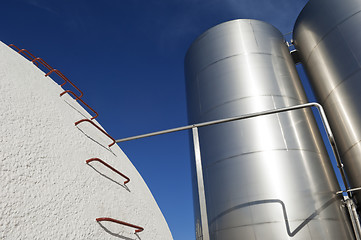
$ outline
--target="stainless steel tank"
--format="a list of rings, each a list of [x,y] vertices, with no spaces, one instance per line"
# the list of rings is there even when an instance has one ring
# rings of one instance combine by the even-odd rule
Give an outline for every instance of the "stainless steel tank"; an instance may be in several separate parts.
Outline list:
[[[209,231],[211,240],[234,240],[245,239],[249,240],[318,239],[353,239],[353,235],[340,198],[333,193],[340,189],[311,110],[306,109],[200,128],[199,132]],[[305,103],[307,100],[287,47],[280,32],[269,24],[255,20],[234,20],[211,28],[196,39],[188,51],[185,60],[185,69],[189,120],[190,124]],[[197,187],[193,167],[194,198],[197,239],[202,239],[202,234]]]
[[[294,29],[294,39],[296,48],[299,50],[302,63],[305,68],[316,96],[320,104],[324,106],[327,115],[339,149],[351,187],[361,187],[361,103],[361,33],[359,29],[361,25],[361,0],[310,0],[302,11],[297,20]],[[361,204],[361,193],[360,191],[356,192],[357,203]]]

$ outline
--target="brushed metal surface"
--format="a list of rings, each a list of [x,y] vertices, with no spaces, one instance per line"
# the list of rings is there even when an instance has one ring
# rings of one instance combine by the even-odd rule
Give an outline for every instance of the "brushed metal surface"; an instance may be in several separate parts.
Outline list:
[[[205,192],[204,190],[203,173],[202,164],[199,141],[198,129],[198,127],[192,128],[193,143],[194,147],[195,165],[197,174],[196,175],[197,177],[198,195],[200,210],[201,221],[202,225],[200,229],[203,231],[199,233],[195,233],[202,236],[202,240],[208,240],[211,238],[209,237],[208,220],[206,206]]]
[[[301,55],[302,62],[308,75],[318,101],[324,106],[327,115],[332,129],[335,135],[335,139],[339,149],[351,187],[355,188],[361,186],[361,107],[360,103],[361,83],[361,32],[357,30],[361,24],[361,1],[357,0],[345,0],[341,1],[333,0],[311,0],[305,7],[298,18],[294,30],[294,35],[295,45]],[[355,192],[358,203],[361,203],[361,192]]]
[[[311,110],[303,109],[218,125],[199,128],[199,132],[210,239],[214,240],[263,239],[271,240],[296,239],[353,239],[352,230],[340,197],[333,195],[339,188],[338,184]],[[288,50],[279,31],[269,24],[255,20],[234,20],[214,27],[202,34],[192,45],[187,53],[185,62],[189,123],[191,124],[306,103],[307,99]],[[197,240],[202,238],[200,211],[194,162],[192,171],[194,188],[195,219],[197,232]]]

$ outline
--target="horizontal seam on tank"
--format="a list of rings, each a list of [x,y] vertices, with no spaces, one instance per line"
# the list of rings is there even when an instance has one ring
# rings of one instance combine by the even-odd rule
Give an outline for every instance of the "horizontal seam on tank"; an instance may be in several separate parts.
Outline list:
[[[298,151],[307,152],[316,153],[317,155],[321,155],[321,152],[314,151],[303,149],[292,148],[286,149],[287,148],[283,148],[281,149],[274,149],[264,150],[249,152],[243,153],[236,155],[235,155],[225,158],[214,161],[206,166],[205,169],[206,169],[221,162],[244,155],[247,155],[252,154],[265,152],[280,151]]]
[[[359,141],[355,143],[341,154],[342,157],[340,158],[342,159],[344,155],[348,154],[346,153],[348,152],[353,148],[361,143],[361,140],[359,140]]]
[[[227,24],[229,24],[231,22],[236,22],[240,23],[241,21],[239,20],[248,20],[251,27],[253,30],[252,22],[262,22],[262,21],[255,19],[234,19],[229,21],[223,22],[210,28],[197,37],[191,44],[188,49],[186,53],[186,55],[185,59],[187,58],[188,52],[192,51],[191,50],[197,43],[198,42],[211,32],[213,29],[218,28],[222,25]],[[274,28],[276,27],[271,26]],[[280,38],[281,40],[283,39],[281,38]]]
[[[337,88],[345,82],[351,79],[352,77],[353,76],[357,74],[357,73],[361,71],[361,68],[358,68],[358,69],[354,71],[354,72],[350,74],[342,81],[337,84],[324,99],[325,100],[320,101],[322,106],[323,105],[327,102],[327,100],[332,93],[333,93],[336,88]]]
[[[227,24],[229,24],[231,22],[240,22],[239,20],[241,19],[233,19],[235,20],[231,20],[229,21],[223,22],[210,28],[204,32],[195,39],[190,46],[188,52],[187,50],[187,54],[192,47],[193,49],[193,45],[194,45],[198,42],[206,36],[204,35],[208,35],[213,29],[218,28],[222,25]]]
[[[361,12],[361,10],[359,10],[359,11],[346,18],[342,20],[338,23],[332,28],[321,38],[310,52],[309,57],[308,55],[306,62],[305,60],[306,64],[313,53],[314,49],[318,47],[318,46],[322,41],[325,38],[335,29],[341,24],[346,21],[350,18],[357,14]]]
[[[198,71],[200,72],[204,71],[204,70],[213,65],[224,60],[235,57],[243,55],[266,55],[273,56],[281,58],[285,59],[284,58],[283,56],[269,53],[255,52],[242,52],[244,53],[240,53],[228,56],[224,58],[219,59],[209,64],[200,70]]]
[[[285,95],[270,95],[264,94],[266,95],[257,95],[244,97],[233,99],[235,100],[231,100],[221,103],[223,104],[217,105],[211,108],[206,111],[201,111],[202,114],[206,114],[213,110],[222,106],[229,103],[237,101],[243,99],[259,97],[277,97],[288,98],[296,100],[299,104],[302,104],[308,102],[305,100],[303,100],[289,96]],[[202,110],[202,107],[201,108]]]

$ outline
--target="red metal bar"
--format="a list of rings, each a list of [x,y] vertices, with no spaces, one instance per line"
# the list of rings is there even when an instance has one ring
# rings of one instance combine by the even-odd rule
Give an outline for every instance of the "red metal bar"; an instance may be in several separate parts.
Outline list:
[[[103,217],[105,218],[96,218],[96,221],[99,222],[104,221],[108,221],[116,223],[127,226],[131,227],[136,228],[135,233],[141,232],[145,229],[139,226],[128,223],[118,220],[110,218]]]
[[[20,48],[19,48],[13,44],[10,44],[7,46],[15,48],[17,51],[20,51]]]
[[[35,56],[29,52],[29,51],[25,49],[21,49],[14,45],[15,44],[10,44],[7,46],[12,47],[19,53],[19,54],[23,52],[26,52],[22,55],[24,55],[31,60],[35,58]],[[38,67],[38,64],[37,65]]]
[[[32,60],[36,58],[36,57],[27,50],[26,49],[22,49],[18,51],[19,54],[24,52],[24,54],[22,54],[30,59],[28,60]]]
[[[46,77],[50,75],[51,73],[56,72],[58,76],[59,75],[64,81],[65,82],[60,85],[61,86],[62,86],[66,84],[67,80],[62,77],[63,76],[59,70],[55,69],[51,69],[50,72],[49,72],[46,74],[45,75]]]
[[[39,57],[35,58],[31,61],[34,63],[34,62],[38,63],[39,62],[44,66],[50,71],[54,69],[46,62],[46,61]]]
[[[63,92],[59,95],[61,96],[65,94],[65,93],[69,93],[73,95],[73,96],[77,98],[74,100],[78,100],[91,110],[94,114],[95,112],[95,116],[92,117],[91,120],[96,119],[94,118],[98,117],[99,114],[92,108],[80,98],[72,91],[71,90],[67,90]]]
[[[76,97],[81,98],[83,96],[83,92],[73,83],[67,78],[58,70],[56,69],[52,69],[52,70],[45,75],[45,76],[49,76],[50,74],[54,72],[58,74],[57,75],[61,77],[65,82],[64,83],[59,86],[61,86],[65,85],[66,81],[67,82],[73,86],[80,94],[81,95]]]
[[[86,121],[86,122],[90,122],[93,125],[99,130],[113,141],[114,142],[108,145],[110,147],[116,143],[114,138],[112,137],[97,125],[92,121],[88,119],[81,119],[83,120],[78,120],[80,121],[75,122],[75,126],[76,126],[80,123]]]
[[[111,166],[102,160],[98,158],[93,158],[86,160],[87,165],[88,163],[93,161],[97,161],[101,163],[113,171],[120,175],[124,178],[127,180],[125,182],[124,180],[124,185],[128,183],[129,181],[130,183],[130,178],[129,178],[117,170],[115,169]]]

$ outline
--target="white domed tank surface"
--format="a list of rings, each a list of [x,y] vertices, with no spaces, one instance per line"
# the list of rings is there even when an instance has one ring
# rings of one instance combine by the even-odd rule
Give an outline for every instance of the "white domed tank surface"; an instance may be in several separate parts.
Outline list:
[[[0,121],[1,125],[0,144],[0,240],[39,239],[95,239],[171,240],[172,236],[167,224],[154,198],[140,175],[127,157],[94,118],[95,113],[86,111],[80,104],[83,100],[77,99],[78,92],[64,92],[65,88],[71,86],[70,81],[66,82],[64,89],[55,82],[50,77],[62,74],[56,70],[48,77],[33,63],[0,41]],[[45,65],[43,59],[38,59],[34,62]]]

